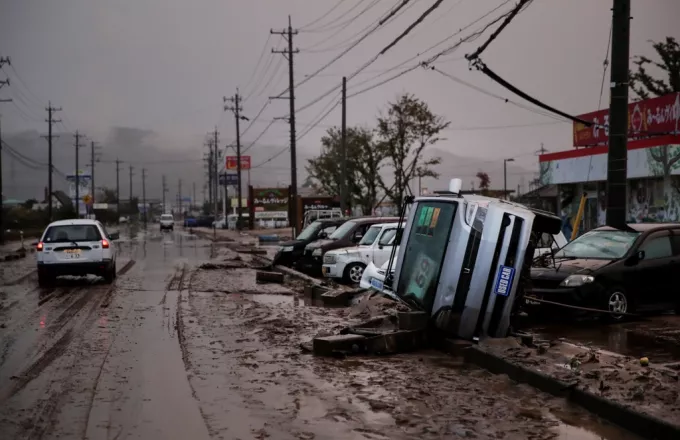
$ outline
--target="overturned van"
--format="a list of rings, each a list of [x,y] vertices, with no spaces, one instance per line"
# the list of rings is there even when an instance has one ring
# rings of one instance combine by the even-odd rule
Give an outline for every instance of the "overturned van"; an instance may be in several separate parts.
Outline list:
[[[407,303],[432,315],[436,328],[465,339],[475,339],[483,336],[506,337],[521,298],[524,281],[528,280],[535,247],[542,233],[557,234],[560,230],[561,222],[558,216],[510,202],[479,196],[460,196],[461,180],[453,178],[448,191],[415,199],[410,209],[399,249],[394,277],[389,283],[396,294]]]

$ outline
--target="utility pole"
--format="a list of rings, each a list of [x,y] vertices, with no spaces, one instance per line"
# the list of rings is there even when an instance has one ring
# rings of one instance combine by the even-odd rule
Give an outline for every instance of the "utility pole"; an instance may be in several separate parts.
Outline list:
[[[234,105],[233,107],[224,106],[225,111],[230,110],[234,112],[236,124],[236,141],[237,163],[237,204],[238,208],[237,219],[237,230],[242,229],[242,177],[241,154],[240,129],[240,119],[247,120],[249,119],[240,115],[241,108],[240,105],[240,97],[237,90],[237,92],[233,98],[224,98],[225,102],[228,100],[233,101]],[[226,198],[226,175],[225,177],[224,192]],[[226,203],[225,205],[225,218],[226,216]]]
[[[196,183],[194,182],[192,182],[192,187],[193,193],[192,203],[194,210],[196,206]]]
[[[80,138],[84,136],[77,131],[74,135],[75,139],[75,196],[76,214],[76,218],[80,218],[80,213],[79,209],[80,203],[80,192],[79,194],[80,186],[80,181],[79,174],[80,176],[79,167],[79,150],[81,146],[80,143]]]
[[[292,29],[291,17],[289,15],[289,24],[287,30],[278,31],[270,30],[271,34],[287,36],[288,46],[288,50],[278,51],[272,48],[272,53],[278,53],[285,54],[289,63],[289,103],[290,139],[291,167],[291,191],[290,200],[296,202],[297,198],[297,175],[296,152],[296,130],[295,119],[294,66],[294,54],[299,53],[299,49],[293,50],[293,35],[297,35],[298,31]],[[290,222],[293,228],[293,236],[297,236],[297,213],[295,209],[290,209],[291,217]],[[239,200],[242,194],[238,194]]]
[[[116,162],[116,196],[117,216],[118,218],[117,222],[119,225],[120,213],[120,184],[119,180],[120,166],[120,161],[117,157]]]
[[[630,0],[613,0],[612,13],[610,103],[609,116],[609,139],[608,158],[606,225],[618,229],[626,229],[626,201],[627,165],[628,109],[629,66],[630,40],[630,16],[631,4]]]
[[[147,226],[147,222],[148,210],[146,204],[145,192],[146,170],[145,168],[142,168],[142,204],[144,211],[144,216],[143,218],[144,226],[145,230]]]
[[[178,179],[178,207],[180,218],[182,218],[182,212],[183,214],[182,205],[182,180],[180,179]]]
[[[50,223],[53,219],[53,195],[52,197],[53,189],[52,181],[53,167],[52,155],[53,147],[53,138],[59,137],[52,134],[52,125],[62,121],[53,119],[54,112],[60,111],[63,109],[53,107],[49,101],[46,110],[48,113],[48,119],[45,121],[48,122],[48,133],[47,137],[48,143],[48,215]]]
[[[96,191],[95,180],[95,165],[96,157],[95,153],[96,143],[95,141],[91,141],[91,192],[92,202],[94,205],[95,201],[95,195]]]
[[[207,162],[208,170],[208,189],[209,193],[208,202],[208,207],[212,206],[213,202],[213,167],[214,169],[213,160],[213,142],[210,137],[205,144],[209,148],[209,152],[206,158]]]
[[[167,212],[166,201],[166,194],[168,191],[166,184],[166,176],[162,174],[162,202],[163,210],[162,214]]]
[[[344,217],[346,214],[348,206],[347,205],[348,196],[347,191],[348,187],[347,176],[347,150],[346,127],[346,77],[342,77],[342,109],[341,132],[341,155],[342,153],[341,162],[342,170],[341,193],[341,209]]]
[[[218,150],[219,142],[219,133],[216,126],[215,129],[211,134],[213,138],[211,142],[214,148],[212,156],[212,172],[213,180],[212,184],[213,202],[213,213],[216,220],[218,213],[218,200],[219,196],[218,175],[219,149]]]
[[[129,164],[129,201],[130,213],[134,212],[133,211],[132,207],[133,187],[132,183],[133,173],[133,166]]]
[[[0,244],[4,244],[4,234],[3,211],[3,187],[2,164],[2,131],[0,125]],[[6,63],[11,65],[10,57],[0,57],[0,68]],[[3,81],[0,81],[0,89],[4,85],[10,86],[10,82],[9,78]],[[0,99],[0,103],[7,102],[12,102],[12,99]]]

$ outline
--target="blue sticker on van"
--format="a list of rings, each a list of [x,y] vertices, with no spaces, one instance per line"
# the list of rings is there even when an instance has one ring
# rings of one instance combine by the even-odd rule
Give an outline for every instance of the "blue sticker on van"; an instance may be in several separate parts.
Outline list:
[[[494,289],[494,293],[498,295],[504,296],[508,296],[511,290],[515,274],[515,268],[501,265],[497,277]]]

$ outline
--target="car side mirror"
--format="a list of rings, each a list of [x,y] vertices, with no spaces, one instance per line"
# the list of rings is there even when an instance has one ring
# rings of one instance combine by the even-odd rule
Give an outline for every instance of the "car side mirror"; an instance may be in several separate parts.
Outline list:
[[[112,240],[118,240],[120,236],[119,232],[113,232],[109,234],[109,239]]]
[[[328,238],[328,234],[326,232],[322,231],[320,233],[319,231],[318,238],[320,239],[324,239]]]
[[[638,261],[644,260],[645,256],[645,251],[643,250],[639,250],[636,255]]]
[[[643,260],[644,260],[645,256],[645,251],[643,250],[639,250],[634,254],[629,257],[626,261],[626,265],[634,265]]]

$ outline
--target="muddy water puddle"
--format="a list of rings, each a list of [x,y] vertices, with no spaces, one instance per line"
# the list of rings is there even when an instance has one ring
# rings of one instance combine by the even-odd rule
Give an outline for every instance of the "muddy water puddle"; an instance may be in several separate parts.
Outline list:
[[[656,362],[675,362],[680,361],[680,323],[669,322],[665,317],[657,317],[647,321],[608,325],[593,323],[583,323],[537,327],[531,329],[539,338],[552,339],[564,338],[565,340],[593,346],[602,349],[627,356],[636,357],[647,357]]]

